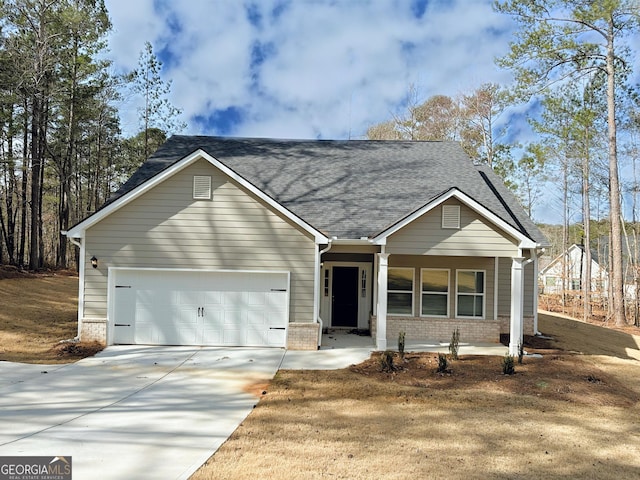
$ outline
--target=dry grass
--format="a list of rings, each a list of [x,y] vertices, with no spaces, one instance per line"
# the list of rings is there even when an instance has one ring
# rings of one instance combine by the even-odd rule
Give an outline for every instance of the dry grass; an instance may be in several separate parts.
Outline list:
[[[452,364],[450,375],[435,374],[436,356],[409,354],[402,370],[390,374],[380,373],[376,358],[352,368],[335,371],[280,371],[253,412],[211,459],[193,476],[192,480],[254,478],[342,478],[355,479],[386,478],[509,479],[570,478],[603,479],[638,478],[640,474],[640,371],[638,337],[577,322],[541,316],[540,330],[557,339],[528,349],[543,353],[543,359],[526,358],[524,365],[516,365],[516,376],[501,375],[501,358],[467,356]]]
[[[93,354],[103,348],[95,344],[58,344],[59,341],[74,338],[77,334],[77,307],[78,277],[67,274],[19,274],[19,272],[3,271],[0,280],[0,361],[8,361],[28,363],[66,363]]]

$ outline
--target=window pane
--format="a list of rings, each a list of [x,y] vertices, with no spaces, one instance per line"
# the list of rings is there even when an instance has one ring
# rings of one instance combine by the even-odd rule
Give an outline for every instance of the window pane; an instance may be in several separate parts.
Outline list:
[[[483,304],[483,296],[467,295],[459,295],[457,300],[458,304],[458,308],[457,312],[459,316],[480,317],[482,316]]]
[[[462,271],[458,271],[458,292],[463,293],[484,293],[484,272]]]
[[[460,316],[474,316],[474,297],[470,295],[460,295],[457,300],[458,304],[457,313]]]
[[[412,315],[412,307],[411,303],[412,299],[412,295],[409,293],[400,293],[388,292],[388,314],[407,315]]]
[[[447,316],[447,295],[429,294],[422,294],[422,315],[428,315]]]
[[[476,272],[475,271],[476,285],[476,290],[474,290],[478,293],[484,293],[484,272],[480,271]]]
[[[409,269],[396,269],[390,268],[388,271],[388,290],[404,290],[413,291],[413,270]]]
[[[445,270],[422,270],[422,291],[437,292],[448,292],[448,272]]]

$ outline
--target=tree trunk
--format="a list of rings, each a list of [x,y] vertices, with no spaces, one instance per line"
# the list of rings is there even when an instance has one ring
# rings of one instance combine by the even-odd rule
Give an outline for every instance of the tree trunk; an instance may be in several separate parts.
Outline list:
[[[609,160],[609,190],[611,233],[611,246],[612,262],[611,269],[613,317],[616,326],[626,325],[624,303],[624,285],[622,255],[621,205],[617,155],[617,144],[615,92],[614,35],[613,19],[611,17],[608,27],[607,52],[607,93]]]
[[[29,268],[35,270],[39,268],[40,264],[40,247],[39,237],[40,225],[39,221],[41,217],[40,207],[41,191],[40,192],[41,180],[40,176],[42,161],[40,143],[41,129],[39,123],[41,116],[41,108],[39,96],[34,94],[32,109],[31,136],[31,167],[30,226],[29,259]]]
[[[583,185],[583,210],[584,238],[583,242],[585,258],[583,282],[583,319],[586,323],[591,315],[591,290],[592,268],[592,259],[590,247],[590,204],[589,193],[590,157],[589,152],[590,148],[589,131],[588,126],[585,130],[585,145],[582,165]]]

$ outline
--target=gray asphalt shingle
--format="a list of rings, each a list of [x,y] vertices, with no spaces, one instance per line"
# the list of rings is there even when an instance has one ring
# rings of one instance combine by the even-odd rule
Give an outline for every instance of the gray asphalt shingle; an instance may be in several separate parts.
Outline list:
[[[200,148],[234,171],[309,224],[329,236],[354,239],[374,236],[455,186],[536,242],[547,243],[544,236],[524,212],[513,195],[489,167],[474,165],[457,142],[290,140],[196,136],[173,136],[146,161],[110,200],[120,197]]]

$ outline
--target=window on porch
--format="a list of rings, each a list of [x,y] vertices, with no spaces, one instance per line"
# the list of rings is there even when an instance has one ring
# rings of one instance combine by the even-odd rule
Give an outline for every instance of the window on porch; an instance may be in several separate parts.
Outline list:
[[[413,316],[413,298],[414,268],[396,268],[388,268],[387,289],[388,293],[387,298],[387,308],[388,314],[393,315]]]
[[[449,270],[443,269],[421,269],[421,316],[449,317]]]
[[[484,318],[485,271],[469,270],[458,270],[456,281],[456,317]]]

